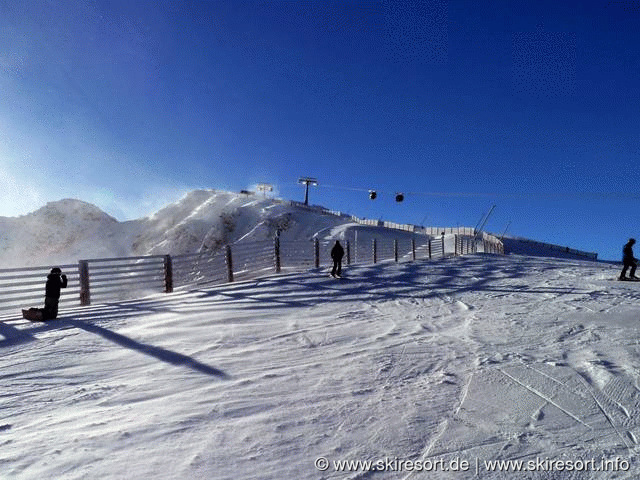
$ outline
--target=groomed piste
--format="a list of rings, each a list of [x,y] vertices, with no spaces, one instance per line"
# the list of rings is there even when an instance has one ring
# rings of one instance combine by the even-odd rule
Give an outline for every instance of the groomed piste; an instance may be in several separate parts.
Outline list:
[[[51,478],[260,479],[453,478],[615,478],[637,478],[640,472],[636,458],[640,436],[638,369],[640,358],[637,335],[640,284],[614,281],[618,266],[593,262],[512,255],[502,256],[480,254],[439,260],[351,267],[344,282],[316,272],[295,273],[118,303],[61,310],[60,319],[42,325],[11,318],[0,323],[0,369],[3,387],[0,420],[0,465],[6,478],[32,479]]]

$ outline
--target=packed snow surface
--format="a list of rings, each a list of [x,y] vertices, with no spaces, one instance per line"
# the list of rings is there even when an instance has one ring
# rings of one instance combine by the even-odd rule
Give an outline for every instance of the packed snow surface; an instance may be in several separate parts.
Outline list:
[[[144,298],[136,301],[69,309],[62,304],[60,320],[34,324],[11,316],[0,321],[0,366],[2,406],[0,413],[0,469],[2,478],[23,479],[327,479],[394,479],[449,478],[517,479],[636,478],[640,475],[640,406],[638,320],[640,309],[640,283],[614,281],[618,267],[603,264],[538,257],[477,255],[430,261],[350,267],[341,281],[317,271],[266,277],[259,280]],[[505,471],[489,471],[496,460],[511,460]],[[339,461],[374,462],[370,472],[367,464],[354,464],[342,471]]]

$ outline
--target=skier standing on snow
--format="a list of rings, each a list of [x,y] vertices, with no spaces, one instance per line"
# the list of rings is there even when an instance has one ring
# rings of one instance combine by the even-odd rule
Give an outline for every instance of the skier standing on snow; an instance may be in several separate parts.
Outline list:
[[[626,272],[629,267],[631,267],[630,274],[629,278],[634,280],[639,279],[635,275],[638,259],[634,258],[632,246],[637,242],[634,238],[630,238],[628,242],[624,245],[623,250],[623,268],[619,278],[619,280],[626,280]]]
[[[342,259],[344,255],[344,250],[338,241],[337,240],[331,251],[331,257],[333,261],[333,268],[331,274],[334,277],[338,276],[339,277],[341,276],[342,266]]]
[[[46,320],[57,318],[59,301],[61,293],[61,288],[67,288],[67,279],[66,275],[62,273],[60,268],[54,266],[48,276],[45,288],[45,304],[43,312],[43,319]]]

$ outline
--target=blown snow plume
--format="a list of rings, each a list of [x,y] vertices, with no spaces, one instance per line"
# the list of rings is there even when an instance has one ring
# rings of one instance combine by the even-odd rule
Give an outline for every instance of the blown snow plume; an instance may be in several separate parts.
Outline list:
[[[349,223],[346,217],[324,214],[319,210],[302,210],[291,203],[259,196],[209,190],[196,190],[187,194],[180,200],[145,218],[120,222],[89,203],[68,199],[50,203],[33,213],[19,217],[0,217],[0,265],[6,267],[72,263],[83,258],[103,258],[158,254],[182,254],[216,250],[226,244],[240,241],[247,242],[272,238],[278,230],[287,239],[311,239],[323,230],[328,235],[332,228]]]

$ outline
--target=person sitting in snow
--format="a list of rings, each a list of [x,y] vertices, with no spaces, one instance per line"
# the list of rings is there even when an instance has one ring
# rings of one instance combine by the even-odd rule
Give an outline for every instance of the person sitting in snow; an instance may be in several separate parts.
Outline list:
[[[333,261],[333,268],[331,274],[333,276],[341,276],[342,266],[342,259],[344,255],[344,250],[339,241],[336,242],[331,251],[331,257]]]
[[[66,275],[62,273],[60,268],[54,266],[48,276],[45,288],[45,305],[43,311],[43,320],[55,319],[58,314],[59,301],[61,293],[61,288],[67,288],[67,279]]]
[[[630,273],[630,279],[636,280],[639,279],[635,275],[638,260],[634,256],[632,248],[636,241],[634,238],[630,238],[628,242],[624,245],[623,250],[623,268],[619,278],[621,280],[626,280],[626,272],[629,267],[631,268]]]

